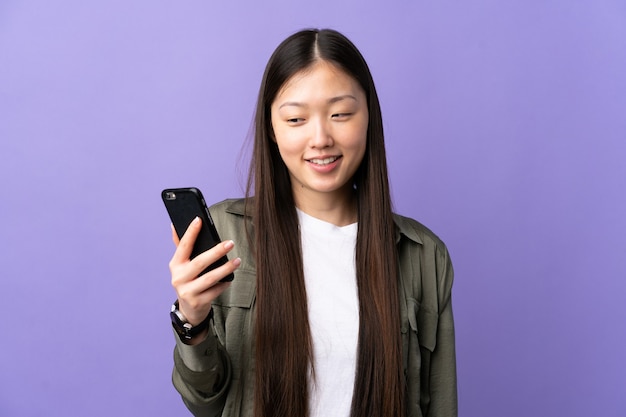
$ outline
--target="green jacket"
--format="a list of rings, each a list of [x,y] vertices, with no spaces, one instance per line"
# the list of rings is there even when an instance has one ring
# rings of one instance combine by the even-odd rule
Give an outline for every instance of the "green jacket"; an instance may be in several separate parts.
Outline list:
[[[403,357],[407,388],[407,417],[457,417],[456,365],[451,292],[453,280],[453,269],[448,252],[443,242],[428,229],[412,219],[395,215],[400,272],[400,298]],[[174,357],[173,383],[191,412],[197,416],[217,416],[240,417],[253,415],[254,354],[253,327],[256,288],[254,262],[249,250],[244,230],[244,200],[225,200],[211,207],[210,211],[221,238],[233,240],[236,244],[229,257],[243,259],[232,284],[213,304],[214,314],[214,327],[206,340],[195,346],[184,345],[178,337]]]

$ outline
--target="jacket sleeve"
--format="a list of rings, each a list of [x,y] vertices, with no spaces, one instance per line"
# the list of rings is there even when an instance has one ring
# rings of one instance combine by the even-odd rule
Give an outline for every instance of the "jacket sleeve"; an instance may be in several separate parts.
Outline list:
[[[456,417],[458,413],[455,343],[455,336],[452,307],[451,294],[454,273],[448,250],[444,247],[437,250],[437,261],[439,317],[438,322],[436,348],[432,353],[430,367],[430,390],[431,400],[428,412],[428,417]]]
[[[219,341],[212,327],[210,333],[204,341],[194,346],[185,345],[175,333],[176,345],[174,352],[174,368],[172,378],[173,384],[181,396],[186,406],[194,416],[220,416],[224,407],[227,393],[232,376],[231,364],[227,352]]]

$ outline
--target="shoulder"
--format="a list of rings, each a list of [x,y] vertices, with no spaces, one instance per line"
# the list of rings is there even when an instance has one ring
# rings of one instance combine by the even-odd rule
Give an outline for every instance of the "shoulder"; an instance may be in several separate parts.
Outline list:
[[[243,215],[245,211],[245,203],[246,199],[242,198],[230,198],[214,204],[209,207],[211,214],[215,213],[217,215],[225,214],[226,213],[238,215]]]
[[[245,217],[246,199],[241,198],[239,199],[227,199],[212,205],[209,209],[214,224],[221,240],[231,240],[235,242],[235,246],[228,256],[231,260],[238,256],[242,260],[242,264],[239,269],[235,274],[237,279],[241,281],[240,277],[244,270],[254,270],[254,258],[251,253],[249,239],[252,237],[253,227],[252,223]]]
[[[423,308],[433,311],[440,311],[440,306],[445,306],[449,300],[454,279],[454,272],[449,252],[444,242],[430,229],[414,219],[394,214],[397,231],[397,244],[401,274],[403,278],[405,287],[411,294],[423,294],[415,298],[421,300]]]
[[[445,243],[433,231],[423,224],[416,220],[411,218],[394,213],[393,216],[400,239],[403,236],[421,245],[435,247],[443,251],[447,251]]]
[[[213,222],[219,234],[222,239],[231,239],[237,241],[244,235],[244,230],[243,225],[245,221],[244,214],[246,205],[245,203],[245,199],[242,198],[238,199],[227,199],[209,206],[209,212]]]
[[[216,224],[220,224],[236,222],[244,218],[246,210],[250,210],[251,206],[247,208],[246,205],[246,199],[242,198],[232,198],[230,199],[226,199],[220,202],[214,204],[209,207],[210,214]]]

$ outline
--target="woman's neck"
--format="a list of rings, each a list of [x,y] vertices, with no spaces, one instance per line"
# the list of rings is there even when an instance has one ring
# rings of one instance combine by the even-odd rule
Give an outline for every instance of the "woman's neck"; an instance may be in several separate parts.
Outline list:
[[[297,208],[309,215],[316,218],[341,227],[357,222],[357,200],[354,192],[351,188],[349,191],[341,193],[300,193],[294,192],[294,200]]]

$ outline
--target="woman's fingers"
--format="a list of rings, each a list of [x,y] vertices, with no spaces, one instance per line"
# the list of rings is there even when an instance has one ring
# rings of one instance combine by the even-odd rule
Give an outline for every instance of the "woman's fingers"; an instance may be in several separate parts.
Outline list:
[[[175,252],[169,264],[172,279],[171,283],[176,291],[179,302],[179,309],[192,325],[199,323],[206,317],[214,299],[228,287],[229,283],[219,282],[224,278],[236,270],[242,262],[238,257],[203,274],[201,273],[208,267],[213,264],[233,249],[235,243],[229,240],[220,243],[190,260],[193,247],[202,225],[200,218],[196,218],[190,224],[182,238],[178,240],[175,230],[172,231],[172,238],[177,247]]]
[[[193,259],[188,259],[192,251],[193,245],[201,227],[201,222],[199,218],[195,218],[190,225],[180,241],[172,259],[169,265],[172,277],[172,284],[180,297],[192,297],[205,291],[235,270],[240,265],[240,259],[232,260],[203,274],[201,279],[196,279],[201,273],[220,259],[233,249],[235,243],[230,240],[222,242],[210,249],[200,254]]]
[[[178,243],[177,248],[171,261],[170,266],[172,263],[176,264],[181,263],[189,259],[195,242],[201,228],[201,219],[197,216],[190,224],[182,237]],[[176,240],[173,241],[176,243]]]
[[[221,294],[232,283],[228,282],[221,282],[221,279],[233,272],[239,267],[241,260],[237,258],[229,262],[205,273],[197,278],[190,280],[180,280],[177,283],[173,277],[173,285],[176,291],[179,302],[179,308],[181,312],[188,320],[193,325],[197,324],[203,320],[209,312],[213,300]]]
[[[190,282],[191,286],[196,293],[200,293],[217,284],[224,278],[235,271],[240,266],[241,262],[240,258],[236,258],[218,267],[207,272]]]
[[[183,250],[185,236],[184,235],[176,252],[169,265],[172,276],[172,286],[177,287],[180,283],[184,283],[195,279],[206,269],[228,253],[234,246],[233,241],[225,241],[202,253],[191,260],[187,257],[181,258],[179,251]],[[211,279],[218,278],[214,281],[219,281],[239,266],[239,260],[235,260],[226,263],[226,264],[212,270],[207,273]]]
[[[234,241],[228,240],[219,243],[212,248],[200,254],[189,262],[195,267],[193,268],[198,270],[198,274],[205,269],[216,262],[221,258],[231,251],[234,246]]]

